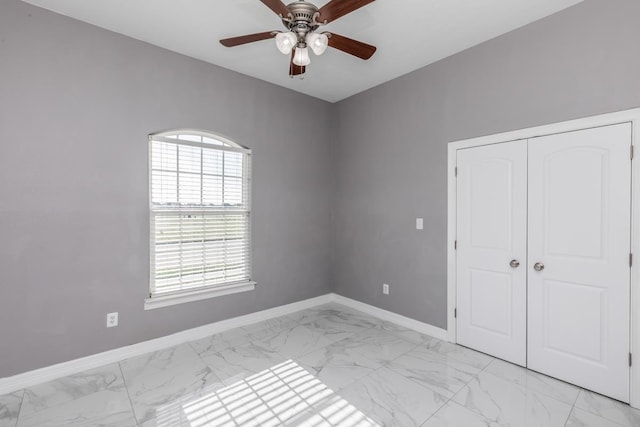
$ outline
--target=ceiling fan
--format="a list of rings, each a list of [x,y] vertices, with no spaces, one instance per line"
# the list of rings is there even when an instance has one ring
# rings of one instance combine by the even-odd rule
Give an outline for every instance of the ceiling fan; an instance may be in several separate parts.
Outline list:
[[[376,52],[376,47],[353,39],[329,32],[318,32],[319,28],[374,1],[375,0],[331,0],[320,8],[305,0],[298,0],[286,5],[280,0],[259,0],[277,14],[286,28],[287,32],[275,31],[270,31],[219,40],[221,44],[227,47],[232,47],[253,42],[274,38],[278,49],[284,54],[291,55],[289,73],[291,77],[305,74],[306,66],[310,64],[309,48],[317,55],[321,55],[329,46],[365,60],[369,59]]]

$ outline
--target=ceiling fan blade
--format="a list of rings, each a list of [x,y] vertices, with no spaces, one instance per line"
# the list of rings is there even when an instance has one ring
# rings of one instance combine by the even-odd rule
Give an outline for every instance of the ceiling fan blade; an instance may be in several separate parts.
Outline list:
[[[278,31],[272,31],[268,32],[265,32],[247,35],[229,38],[220,40],[221,44],[227,47],[232,47],[240,45],[263,40],[275,37]]]
[[[328,40],[328,45],[334,48],[362,59],[367,60],[376,52],[376,47],[356,40],[333,33],[330,33],[331,35]]]
[[[274,12],[278,15],[283,17],[287,17],[289,13],[289,11],[285,4],[282,1],[278,0],[259,0],[268,7]]]
[[[331,0],[319,9],[319,15],[318,22],[328,23],[369,4],[375,0]]]
[[[298,75],[304,74],[306,70],[306,66],[299,66],[293,63],[294,53],[292,51],[291,58],[289,74],[292,77]]]

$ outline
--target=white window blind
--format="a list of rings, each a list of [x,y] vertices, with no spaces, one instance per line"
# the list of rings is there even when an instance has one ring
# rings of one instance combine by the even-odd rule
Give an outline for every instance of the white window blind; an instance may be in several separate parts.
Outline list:
[[[196,131],[181,131],[150,136],[150,170],[151,278],[150,297],[177,295],[210,289],[226,288],[247,283],[251,281],[250,247],[250,151],[220,137]]]

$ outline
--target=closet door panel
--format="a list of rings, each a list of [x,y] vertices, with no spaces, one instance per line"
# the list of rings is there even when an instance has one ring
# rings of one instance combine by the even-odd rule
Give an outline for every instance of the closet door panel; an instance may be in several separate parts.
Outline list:
[[[460,150],[457,154],[458,177],[457,182],[457,279],[458,283],[457,298],[457,335],[458,343],[512,362],[524,366],[526,362],[526,255],[526,141],[518,141]]]
[[[531,139],[528,145],[529,172],[528,199],[528,367],[623,401],[629,402],[629,322],[630,280],[629,254],[630,248],[630,221],[631,165],[630,156],[631,124],[621,124]]]

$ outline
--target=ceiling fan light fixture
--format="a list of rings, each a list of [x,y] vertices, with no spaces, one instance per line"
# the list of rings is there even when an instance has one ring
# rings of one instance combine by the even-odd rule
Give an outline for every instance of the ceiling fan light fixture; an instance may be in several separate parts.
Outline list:
[[[276,46],[281,53],[286,54],[290,54],[292,50],[295,46],[297,42],[297,36],[292,32],[279,32],[275,37]]]
[[[221,39],[220,43],[226,47],[233,47],[273,38],[279,51],[284,54],[289,56],[289,75],[302,77],[311,61],[309,51],[312,50],[315,55],[319,56],[323,54],[329,46],[333,48],[367,61],[375,52],[377,47],[331,32],[318,31],[321,27],[332,22],[373,2],[375,0],[327,0],[322,8],[315,5],[319,0],[289,0],[290,4],[286,4],[281,0],[259,0],[277,15],[286,29],[282,31],[267,31],[235,37]]]
[[[306,39],[307,45],[311,48],[315,55],[319,56],[323,54],[326,50],[328,46],[328,36],[323,33],[318,33],[312,32],[307,34]]]
[[[293,63],[296,65],[301,66],[305,66],[309,65],[311,61],[307,47],[296,47],[295,49],[295,53],[293,59]]]

